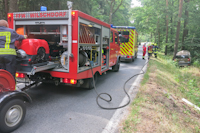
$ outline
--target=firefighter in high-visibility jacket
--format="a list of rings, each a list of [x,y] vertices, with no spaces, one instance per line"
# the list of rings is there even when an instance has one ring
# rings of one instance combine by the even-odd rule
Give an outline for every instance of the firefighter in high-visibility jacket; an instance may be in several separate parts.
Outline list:
[[[155,58],[157,58],[158,48],[157,44],[155,42],[153,46],[153,51]]]
[[[154,46],[150,45],[148,47],[148,58],[149,60],[153,52],[153,47]]]
[[[9,28],[8,27],[8,22],[5,20],[0,20],[0,69],[2,69],[6,70],[11,73],[15,80],[16,66],[16,53],[15,46],[14,44],[16,40],[22,40],[26,38],[22,35],[17,34],[15,31]]]

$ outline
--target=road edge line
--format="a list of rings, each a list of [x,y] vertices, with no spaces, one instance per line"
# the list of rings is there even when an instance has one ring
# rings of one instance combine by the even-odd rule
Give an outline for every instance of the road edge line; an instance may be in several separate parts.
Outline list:
[[[129,106],[130,108],[130,104],[129,105],[123,108],[119,109],[115,112],[110,120],[102,132],[103,133],[113,133],[117,132],[120,123],[122,119],[126,117],[129,111],[128,110]],[[138,76],[133,83],[128,92],[129,96],[130,96],[131,100],[130,102],[132,102],[136,95],[134,95],[134,92],[137,92],[140,86],[140,83],[144,75],[145,74],[142,74]],[[128,102],[128,98],[126,95],[120,104],[120,106],[123,105]],[[144,73],[145,71],[146,73],[147,65],[147,60],[145,63],[146,65],[144,66]],[[140,73],[142,73],[143,72],[141,69]]]

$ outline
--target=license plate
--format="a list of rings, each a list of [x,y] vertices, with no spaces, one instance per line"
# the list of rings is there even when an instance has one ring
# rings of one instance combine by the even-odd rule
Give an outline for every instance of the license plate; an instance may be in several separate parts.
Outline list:
[[[16,78],[16,81],[20,83],[30,82],[30,79],[26,78]]]

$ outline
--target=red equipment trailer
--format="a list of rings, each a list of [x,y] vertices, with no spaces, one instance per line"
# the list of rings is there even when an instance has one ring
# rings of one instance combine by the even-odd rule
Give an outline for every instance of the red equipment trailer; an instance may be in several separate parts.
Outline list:
[[[7,71],[0,69],[0,124],[0,132],[10,132],[18,128],[22,123],[24,119],[26,113],[26,109],[25,102],[30,102],[32,101],[28,94],[22,91],[16,91],[15,88],[15,81],[12,75]]]
[[[77,10],[71,10],[72,6],[72,2],[68,2],[68,6],[69,10],[42,11],[26,12],[20,12],[8,13],[8,21],[10,28],[17,30],[23,28],[24,32],[28,37],[28,38],[17,44],[16,47],[21,50],[17,53],[24,53],[24,58],[18,61],[17,74],[18,78],[29,78],[30,81],[45,82],[55,82],[55,84],[64,83],[92,89],[94,87],[92,77],[97,78],[97,75],[101,75],[112,67],[112,71],[118,71],[120,64],[120,54],[119,39],[117,30],[112,29],[110,25],[84,13]],[[92,71],[90,70],[92,65]]]

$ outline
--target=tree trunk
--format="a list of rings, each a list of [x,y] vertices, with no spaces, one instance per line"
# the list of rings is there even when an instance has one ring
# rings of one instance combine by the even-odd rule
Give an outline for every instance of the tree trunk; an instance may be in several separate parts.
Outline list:
[[[166,9],[167,7],[166,11],[167,15],[166,16],[166,39],[165,44],[166,42],[165,51],[165,55],[167,55],[167,50],[168,36],[168,0],[166,0]]]
[[[112,4],[113,6],[113,2],[112,0],[110,7],[109,20],[109,24],[113,23],[112,22],[112,16],[113,8]]]
[[[4,0],[5,12],[5,13],[7,17],[8,9],[8,0]]]
[[[183,0],[180,0],[179,3],[179,8],[178,21],[177,30],[176,34],[176,38],[174,48],[173,61],[175,59],[178,47],[178,43],[179,39],[180,28],[181,20],[180,21],[182,14],[182,10]]]
[[[184,44],[184,40],[185,38],[188,34],[188,30],[187,26],[189,18],[188,6],[188,2],[189,4],[190,0],[185,0],[186,4],[185,14],[186,18],[184,21],[184,27],[182,39],[182,45],[181,49],[184,50],[185,49]]]
[[[173,40],[172,36],[173,38],[173,28],[171,26],[170,30],[171,29],[170,35],[171,33],[170,39],[171,44],[173,42],[172,38]],[[173,21],[173,17],[172,16],[170,22],[172,25]]]
[[[160,31],[158,31],[158,47],[160,47]]]
[[[171,34],[170,38],[170,42],[173,43],[173,27],[170,27],[170,31],[171,29],[170,34]],[[173,24],[173,14],[172,12],[170,22],[172,26]],[[171,7],[175,6],[174,5],[174,1],[172,0]]]
[[[160,21],[158,17],[157,24],[156,32],[154,33],[155,37],[154,43],[156,43],[156,38],[158,34],[158,42],[159,40],[159,21]]]
[[[62,1],[58,1],[58,9],[61,10],[61,7]]]
[[[113,23],[112,22],[112,17],[122,4],[123,2],[123,0],[121,0],[119,5],[118,5],[116,9],[113,8],[116,6],[116,1],[118,0],[111,0],[111,2],[110,2],[107,0],[106,0],[107,2],[110,6],[109,20],[109,24]]]
[[[157,42],[159,47],[160,44],[160,27],[159,23],[160,21],[158,17],[157,26],[157,28],[158,40]],[[156,44],[156,39],[155,42]]]
[[[18,0],[9,0],[9,12],[17,12],[18,10]]]

